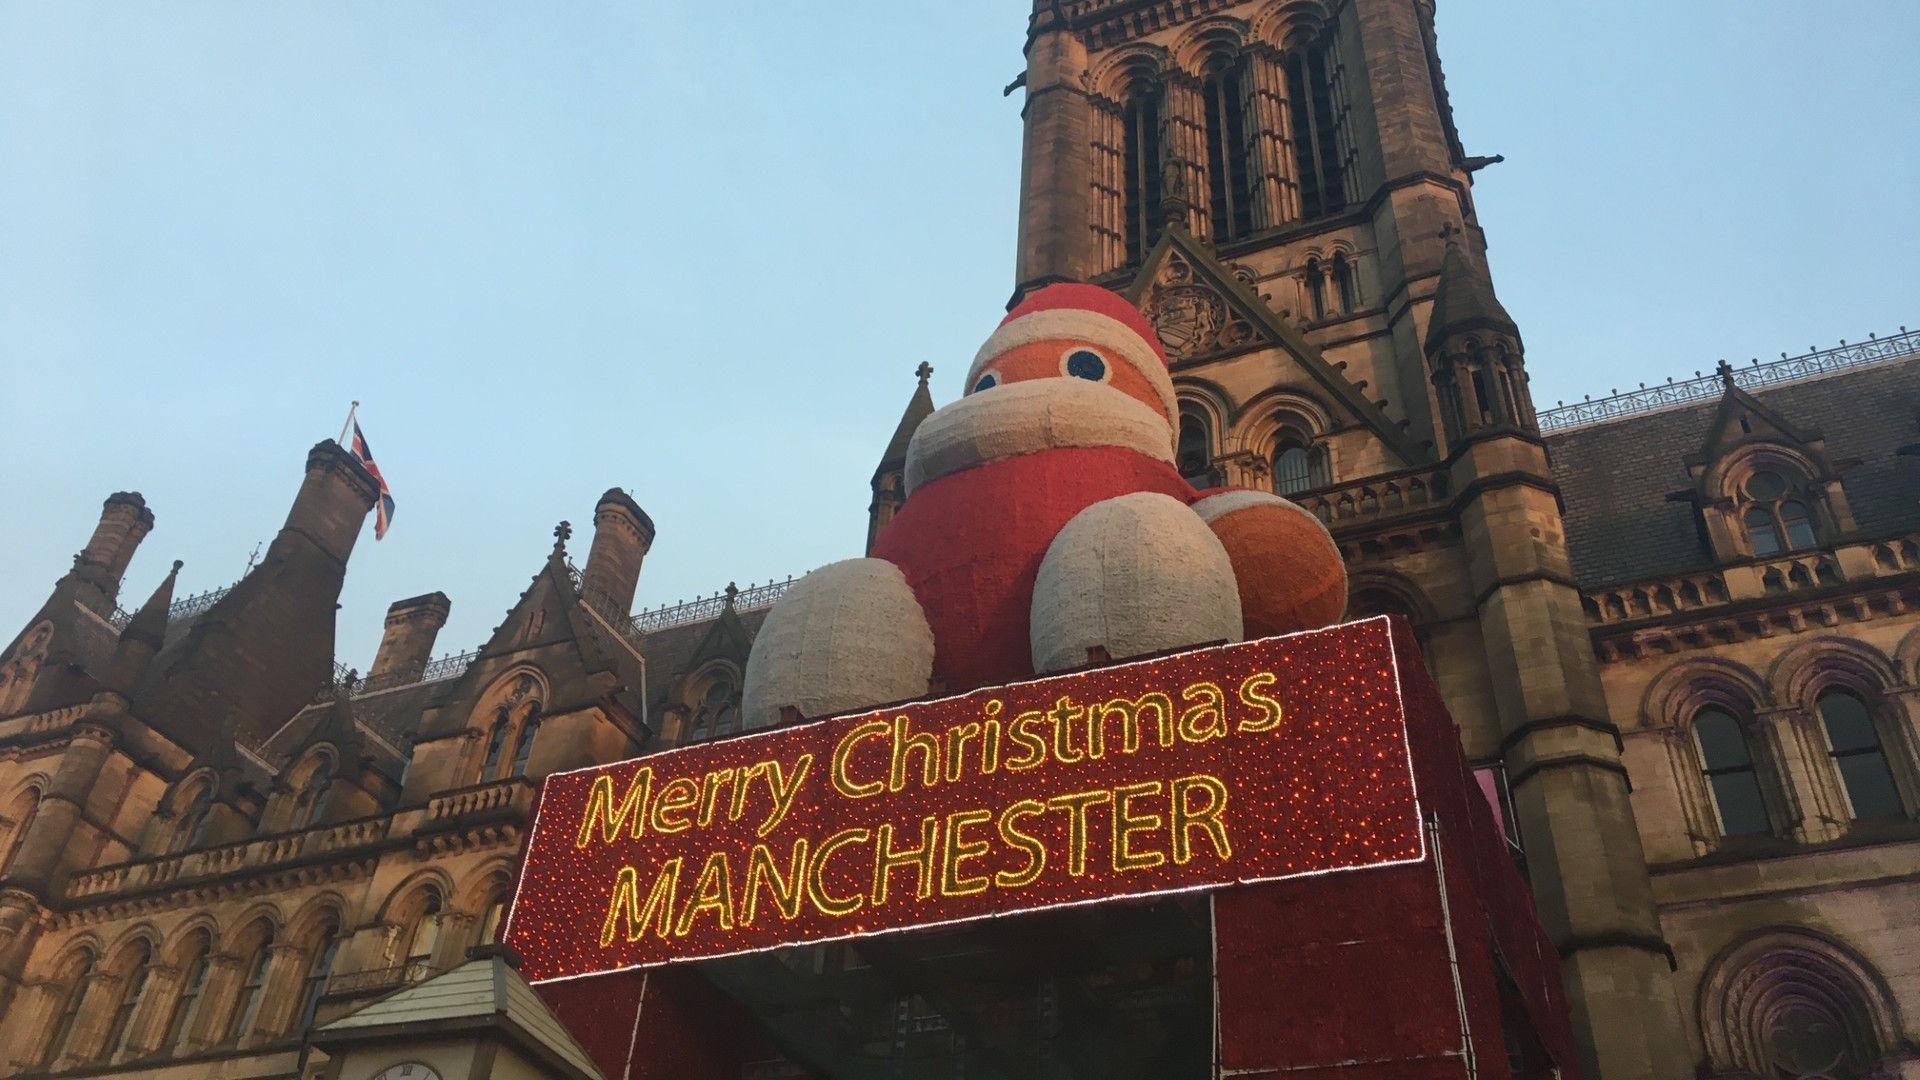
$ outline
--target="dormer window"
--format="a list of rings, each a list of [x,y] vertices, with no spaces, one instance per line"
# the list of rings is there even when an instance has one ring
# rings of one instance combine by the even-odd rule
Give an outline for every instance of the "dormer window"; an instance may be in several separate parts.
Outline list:
[[[1819,540],[1809,504],[1781,472],[1770,469],[1760,469],[1748,476],[1739,489],[1745,504],[1741,517],[1753,555],[1765,557],[1816,546]]]

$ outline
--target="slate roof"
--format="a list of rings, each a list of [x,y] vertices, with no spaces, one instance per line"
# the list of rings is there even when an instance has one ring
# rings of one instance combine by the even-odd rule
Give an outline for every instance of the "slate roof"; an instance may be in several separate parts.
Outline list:
[[[1700,451],[1709,434],[1719,401],[1709,400],[1687,407],[1639,415],[1547,435],[1553,471],[1564,498],[1568,544],[1576,576],[1585,588],[1706,569],[1714,564],[1691,503],[1669,500],[1668,495],[1690,487],[1685,460]],[[1858,462],[1841,470],[1842,482],[1861,535],[1886,536],[1920,528],[1920,459],[1898,454],[1900,448],[1920,441],[1920,356],[1876,366],[1843,370],[1817,379],[1752,391],[1761,403],[1795,425],[1823,436],[1827,453],[1835,462]]]
[[[570,1033],[544,1005],[524,979],[499,956],[474,959],[416,985],[388,995],[317,1029],[315,1042],[324,1045],[339,1038],[397,1026],[472,1021],[478,1026],[494,1024],[550,1053],[571,1068],[577,1076],[604,1080],[604,1076]]]

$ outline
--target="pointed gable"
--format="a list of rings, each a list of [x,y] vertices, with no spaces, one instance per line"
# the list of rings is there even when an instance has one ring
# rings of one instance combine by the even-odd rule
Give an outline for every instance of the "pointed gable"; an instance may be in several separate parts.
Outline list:
[[[1690,464],[1704,464],[1718,460],[1733,448],[1746,443],[1766,441],[1782,443],[1816,456],[1820,454],[1822,441],[1820,433],[1799,428],[1778,411],[1766,405],[1734,381],[1732,368],[1723,361],[1719,370],[1725,387],[1700,449],[1689,460]]]
[[[1409,465],[1430,459],[1402,428],[1285,319],[1273,312],[1247,279],[1235,273],[1181,227],[1169,228],[1143,263],[1134,280],[1123,294],[1144,312],[1155,327],[1176,372],[1185,362],[1268,347],[1282,353],[1352,421],[1371,430],[1392,453]]]

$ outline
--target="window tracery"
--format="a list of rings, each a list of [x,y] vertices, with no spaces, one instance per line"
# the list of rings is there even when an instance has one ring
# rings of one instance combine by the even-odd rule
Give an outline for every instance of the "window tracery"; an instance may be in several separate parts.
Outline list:
[[[479,772],[479,780],[485,781],[525,775],[531,756],[535,737],[544,718],[543,699],[545,691],[542,682],[532,673],[523,671],[504,683],[504,691],[485,696],[479,712],[491,717],[486,736],[486,746]]]
[[[103,1048],[103,1055],[110,1059],[123,1053],[128,1049],[132,1033],[132,1020],[138,1012],[145,997],[152,971],[152,948],[149,942],[142,940],[131,945],[132,954],[123,964],[127,969]]]
[[[739,729],[739,687],[731,669],[723,667],[713,673],[695,703],[689,729],[688,741],[701,741],[730,734]]]
[[[237,1043],[251,1032],[258,1018],[264,999],[264,993],[275,935],[271,926],[263,926],[254,933],[256,943],[247,954],[244,969],[246,973],[229,1014],[229,1022],[222,1042]]]
[[[1744,725],[1733,713],[1723,708],[1709,705],[1696,712],[1692,726],[1700,757],[1702,773],[1718,818],[1721,836],[1734,837],[1771,834],[1772,830],[1760,779],[1758,763]]]
[[[1214,466],[1214,432],[1211,418],[1199,405],[1183,402],[1180,409],[1180,424],[1176,458],[1178,468],[1184,478],[1197,487],[1212,487],[1220,484]]]
[[[40,1061],[41,1065],[54,1065],[68,1054],[81,1012],[84,998],[94,979],[96,971],[96,956],[90,949],[81,949],[67,963],[59,981],[64,985],[64,992]]]
[[[1827,737],[1830,757],[1855,820],[1896,819],[1904,816],[1904,809],[1887,753],[1871,709],[1859,696],[1845,689],[1832,689],[1821,695],[1816,705]]]
[[[1805,494],[1780,471],[1770,468],[1761,468],[1750,473],[1739,486],[1741,517],[1753,555],[1764,557],[1818,546],[1818,536],[1809,502]]]
[[[1710,964],[1700,994],[1700,1024],[1712,1073],[1739,1073],[1782,1080],[1863,1080],[1876,1074],[1897,1034],[1883,979],[1849,950],[1808,931],[1780,929],[1760,933],[1735,944]]]
[[[179,984],[180,990],[168,1019],[163,1046],[176,1052],[180,1051],[190,1033],[204,998],[210,967],[212,942],[209,933],[199,929],[191,935],[183,947],[182,977]]]

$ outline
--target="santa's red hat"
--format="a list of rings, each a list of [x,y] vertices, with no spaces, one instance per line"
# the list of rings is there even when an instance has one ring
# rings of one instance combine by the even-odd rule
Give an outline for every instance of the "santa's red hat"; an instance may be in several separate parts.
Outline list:
[[[1060,283],[1035,290],[1014,308],[980,349],[968,373],[966,384],[970,393],[984,369],[1005,352],[1031,342],[1057,339],[1084,342],[1098,347],[1140,372],[1159,395],[1171,426],[1178,426],[1178,406],[1166,356],[1154,329],[1142,313],[1123,297],[1105,288],[1088,284]]]

